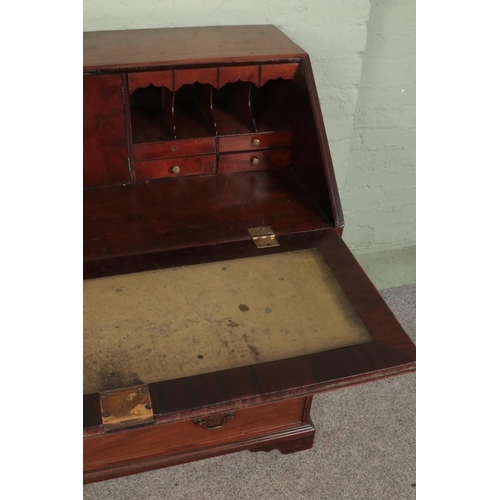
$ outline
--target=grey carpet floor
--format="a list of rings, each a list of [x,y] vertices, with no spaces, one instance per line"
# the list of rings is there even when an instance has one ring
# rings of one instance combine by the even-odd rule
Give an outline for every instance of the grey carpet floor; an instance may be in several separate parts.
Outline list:
[[[174,500],[230,499],[239,500],[282,499],[385,500],[404,500],[416,498],[415,433],[415,373],[403,376],[339,390],[314,397],[311,416],[317,430],[313,449],[289,455],[283,455],[278,451],[254,453],[247,451],[169,468],[83,486],[83,500],[169,499]],[[416,326],[416,285],[409,285],[381,291],[382,295],[404,328],[415,342]]]

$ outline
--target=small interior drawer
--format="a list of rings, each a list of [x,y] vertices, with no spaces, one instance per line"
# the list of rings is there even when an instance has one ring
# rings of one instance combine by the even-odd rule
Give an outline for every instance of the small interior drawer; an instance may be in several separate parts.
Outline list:
[[[252,151],[241,153],[225,153],[219,155],[218,172],[220,173],[239,172],[287,167],[291,165],[291,148],[283,148],[281,149],[276,149],[260,151]]]
[[[295,426],[301,422],[307,398],[298,398],[220,414],[204,415],[191,419],[174,423],[156,424],[129,430],[126,439],[118,432],[89,437],[84,440],[84,470],[110,465],[132,459],[138,460],[173,452],[177,450],[185,450],[205,447],[215,443],[230,442],[242,436],[249,437],[268,433],[275,430]]]
[[[203,138],[169,141],[144,143],[134,144],[133,149],[134,157],[135,161],[146,161],[185,156],[189,156],[215,154],[216,150],[215,137],[207,137]]]
[[[215,155],[201,155],[199,156],[182,157],[151,161],[147,161],[135,162],[135,170],[137,180],[171,177],[179,177],[192,175],[214,173],[215,171]]]
[[[219,137],[219,152],[222,153],[229,152],[246,151],[259,150],[269,148],[276,148],[291,147],[292,141],[292,131],[290,130],[277,132],[245,134],[225,137]]]

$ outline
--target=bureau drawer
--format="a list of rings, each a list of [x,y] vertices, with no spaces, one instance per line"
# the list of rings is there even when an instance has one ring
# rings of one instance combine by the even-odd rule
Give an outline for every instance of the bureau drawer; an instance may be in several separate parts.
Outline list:
[[[218,173],[239,172],[270,169],[290,166],[291,162],[291,148],[284,148],[282,149],[277,149],[261,151],[239,153],[229,154],[231,153],[219,154]]]
[[[216,150],[215,137],[202,138],[170,141],[133,144],[134,161],[146,161],[169,158],[197,155],[202,155],[215,154]]]
[[[292,130],[287,131],[263,133],[257,133],[223,137],[219,137],[219,153],[254,150],[258,150],[270,148],[276,148],[291,147],[292,143]]]
[[[84,470],[90,470],[100,467],[106,467],[132,460],[146,459],[172,453],[207,447],[214,444],[229,443],[238,439],[268,434],[278,430],[295,427],[301,423],[308,398],[298,398],[235,411],[209,415],[200,415],[199,417],[172,423],[158,423],[140,428],[88,437],[84,439],[83,453],[84,457]]]
[[[213,173],[215,172],[215,155],[202,155],[196,156],[174,158],[152,161],[147,161],[135,162],[136,179],[140,180],[171,177],[177,177]]]

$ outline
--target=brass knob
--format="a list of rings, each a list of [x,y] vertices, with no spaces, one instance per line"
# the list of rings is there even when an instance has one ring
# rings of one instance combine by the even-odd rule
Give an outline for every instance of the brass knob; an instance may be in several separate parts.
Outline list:
[[[252,143],[255,147],[259,147],[261,145],[261,141],[260,140],[256,138],[256,139],[253,140]]]
[[[180,168],[179,166],[175,166],[172,168],[172,172],[176,174],[180,172]]]
[[[253,157],[251,160],[252,164],[255,166],[259,165],[260,164],[260,160],[256,157]]]

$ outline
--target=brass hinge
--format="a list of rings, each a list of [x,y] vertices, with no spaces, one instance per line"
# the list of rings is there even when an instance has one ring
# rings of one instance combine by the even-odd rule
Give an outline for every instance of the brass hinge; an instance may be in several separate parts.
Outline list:
[[[102,423],[104,431],[110,431],[127,428],[154,422],[154,415],[148,386],[138,386],[120,390],[108,391],[99,393],[100,401]]]
[[[275,235],[270,226],[262,226],[264,227],[250,228],[248,230],[258,248],[264,248],[280,246],[278,242]]]

